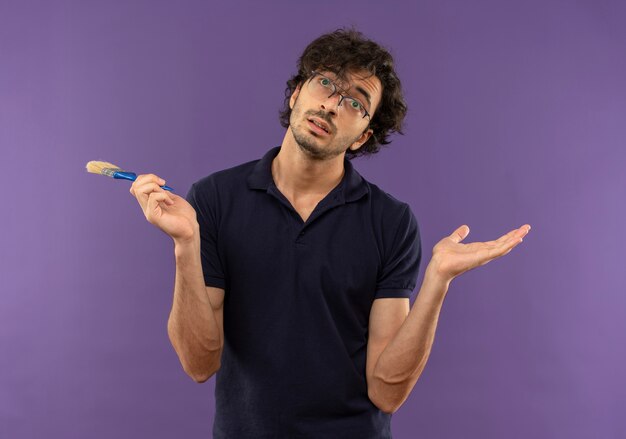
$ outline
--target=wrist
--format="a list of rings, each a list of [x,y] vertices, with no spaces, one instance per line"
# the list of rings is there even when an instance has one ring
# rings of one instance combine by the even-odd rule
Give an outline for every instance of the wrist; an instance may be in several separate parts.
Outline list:
[[[199,231],[195,231],[192,235],[182,238],[173,238],[175,249],[175,253],[177,256],[191,252],[199,251],[200,247],[200,236]]]
[[[440,286],[445,287],[446,290],[453,279],[447,275],[444,274],[439,271],[439,265],[435,259],[431,259],[431,260],[427,266],[425,273],[425,278],[427,278],[433,283]]]

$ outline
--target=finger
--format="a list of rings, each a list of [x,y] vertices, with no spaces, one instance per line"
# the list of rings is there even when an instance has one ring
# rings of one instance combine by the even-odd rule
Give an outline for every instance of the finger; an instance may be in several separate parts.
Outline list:
[[[521,239],[517,233],[513,233],[507,241],[500,243],[498,247],[494,248],[490,253],[490,258],[493,259],[503,256],[509,253],[514,248],[522,242]],[[517,228],[516,230],[513,232],[517,232]]]
[[[508,243],[512,243],[516,245],[522,242],[524,237],[529,233],[530,229],[530,225],[526,224],[527,225],[522,226],[519,228],[512,231]]]
[[[514,247],[520,243],[520,241],[509,236],[509,239],[505,241],[500,242],[496,244],[489,249],[489,253],[488,258],[489,260],[497,258],[502,256],[506,254],[511,251]]]
[[[526,224],[521,227],[520,226],[520,230],[521,238],[522,238],[527,235],[530,231],[531,227],[529,224]]]
[[[484,248],[478,251],[476,255],[476,258],[480,266],[484,265],[488,263],[493,260],[498,258],[509,252],[513,248],[503,247],[491,247],[489,248]]]
[[[168,197],[166,201],[168,205],[172,205],[175,203],[175,199],[174,197],[176,196],[173,192],[163,189],[160,184],[158,187],[159,187],[158,192],[161,192],[167,195],[167,197]]]
[[[154,182],[150,181],[138,186],[136,189],[136,194],[143,195],[148,195],[152,192],[161,192],[165,190],[158,184]]]
[[[517,229],[514,229],[504,235],[503,235],[494,241],[493,242],[497,244],[499,244],[506,243],[515,233]]]
[[[508,254],[514,248],[522,242],[522,236],[528,233],[530,226],[525,225],[508,233],[497,240],[483,243],[471,243],[466,246],[468,250],[476,244],[480,244],[481,245],[478,250],[472,249],[472,251],[477,251],[477,257],[479,261],[479,265],[484,265],[492,260]]]
[[[161,186],[165,184],[165,180],[154,174],[142,174],[137,176],[135,180],[132,184],[130,190],[131,194],[135,195],[137,192],[137,188],[149,182],[153,182]]]
[[[132,185],[136,187],[142,185],[150,181],[157,182],[160,178],[154,174],[141,174],[139,175],[138,175]]]
[[[528,233],[530,229],[530,225],[527,224],[517,229],[512,230],[495,241],[496,243],[501,244],[507,245],[513,242],[520,242],[520,239],[524,237]]]
[[[147,208],[145,214],[146,218],[149,222],[153,223],[154,220],[160,216],[160,211],[168,204],[169,198],[165,193],[156,192],[152,192],[148,197]]]
[[[156,183],[152,182],[147,182],[137,187],[135,191],[135,196],[144,211],[148,208],[147,205],[149,197],[152,193],[162,193],[166,192]]]
[[[470,231],[469,226],[465,225],[462,225],[453,232],[449,237],[450,238],[456,243],[458,243],[467,237]]]

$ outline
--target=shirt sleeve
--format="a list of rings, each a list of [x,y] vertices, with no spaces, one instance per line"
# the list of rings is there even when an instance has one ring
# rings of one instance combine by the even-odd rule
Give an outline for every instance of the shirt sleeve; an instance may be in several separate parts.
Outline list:
[[[207,286],[226,289],[225,277],[222,263],[219,257],[217,238],[218,234],[218,230],[215,212],[216,193],[208,193],[200,192],[194,183],[189,190],[187,194],[186,199],[195,210],[199,225],[201,245],[201,261],[205,285]],[[207,188],[212,187],[207,184]]]
[[[378,277],[375,298],[409,298],[416,285],[421,259],[421,242],[419,228],[417,221],[409,206],[405,204],[405,208],[394,230],[394,235],[391,246],[386,252],[386,256],[381,270]]]

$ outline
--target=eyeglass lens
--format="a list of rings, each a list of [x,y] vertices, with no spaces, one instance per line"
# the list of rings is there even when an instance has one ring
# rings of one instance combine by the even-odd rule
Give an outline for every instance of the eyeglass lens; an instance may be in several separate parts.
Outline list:
[[[363,104],[356,99],[345,95],[339,92],[335,83],[330,79],[316,72],[309,82],[309,88],[314,96],[319,99],[326,99],[336,94],[340,95],[339,102],[339,108],[345,110],[345,112],[353,117],[363,117],[367,114]]]

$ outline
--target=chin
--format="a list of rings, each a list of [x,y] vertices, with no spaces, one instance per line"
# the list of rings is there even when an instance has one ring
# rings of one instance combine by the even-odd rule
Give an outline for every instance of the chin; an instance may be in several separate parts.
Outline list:
[[[309,131],[306,119],[300,126],[291,126],[292,135],[296,143],[302,151],[306,153],[310,158],[320,160],[331,159],[345,152],[345,149],[335,149],[332,143],[328,144],[323,141],[328,140],[317,136]]]

